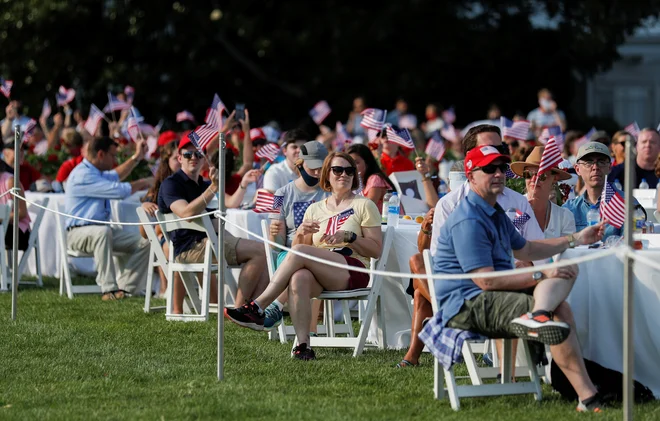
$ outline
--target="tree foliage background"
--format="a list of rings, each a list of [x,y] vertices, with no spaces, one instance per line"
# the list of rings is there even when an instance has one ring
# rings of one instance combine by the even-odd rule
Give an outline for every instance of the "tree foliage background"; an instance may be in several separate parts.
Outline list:
[[[201,118],[215,91],[231,109],[235,102],[246,102],[256,125],[275,118],[287,126],[311,123],[306,113],[317,100],[326,99],[334,109],[329,121],[345,120],[354,96],[364,94],[369,105],[390,109],[399,95],[407,98],[414,112],[421,114],[426,103],[454,104],[461,124],[484,117],[488,103],[498,102],[506,115],[536,107],[536,90],[549,86],[570,117],[582,117],[570,105],[583,88],[584,77],[609,67],[617,57],[616,48],[648,16],[658,16],[659,0],[604,1],[600,0],[481,0],[416,0],[383,2],[240,0],[211,1],[131,0],[0,0],[0,75],[15,81],[13,95],[22,99],[31,116],[38,116],[44,97],[52,99],[60,84],[77,89],[76,105],[87,111],[90,103],[105,104],[107,90],[130,84],[136,88],[136,104],[149,121],[163,117],[172,121],[175,113],[186,108]],[[529,18],[542,11],[557,22],[556,29],[533,27]]]

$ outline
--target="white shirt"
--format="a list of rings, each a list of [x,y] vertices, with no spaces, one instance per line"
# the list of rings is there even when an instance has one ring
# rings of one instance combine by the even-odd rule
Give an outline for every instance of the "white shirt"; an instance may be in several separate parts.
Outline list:
[[[569,209],[561,207],[551,201],[550,217],[548,225],[544,232],[544,238],[549,239],[554,238],[558,238],[563,236],[567,236],[576,232],[576,227],[574,215]]]
[[[530,219],[523,227],[521,234],[526,240],[540,240],[545,238],[535,217],[533,211],[526,198],[526,197],[506,187],[501,195],[498,196],[497,203],[505,210],[510,208],[514,208],[530,215]],[[430,249],[432,256],[436,253],[439,234],[442,226],[461,200],[467,197],[470,190],[470,186],[467,180],[460,188],[453,190],[439,200],[436,206],[432,230],[432,235]]]
[[[289,166],[286,160],[279,163],[272,165],[266,172],[264,176],[263,188],[273,193],[290,182],[298,178],[298,176]]]

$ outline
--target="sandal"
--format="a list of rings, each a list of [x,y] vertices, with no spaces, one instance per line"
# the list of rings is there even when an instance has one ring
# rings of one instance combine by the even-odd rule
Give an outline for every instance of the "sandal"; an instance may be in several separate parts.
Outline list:
[[[120,300],[126,297],[123,291],[119,290],[120,291],[113,291],[105,293],[102,294],[102,301],[111,301]]]
[[[419,363],[415,364],[405,359],[401,360],[396,366],[396,368],[416,367],[420,366],[419,365]]]

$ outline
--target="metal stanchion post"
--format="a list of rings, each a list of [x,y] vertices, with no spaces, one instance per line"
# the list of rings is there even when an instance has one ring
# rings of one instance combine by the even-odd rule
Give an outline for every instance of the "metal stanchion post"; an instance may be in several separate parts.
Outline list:
[[[19,199],[15,197],[13,199],[13,210],[14,220],[12,224],[13,231],[12,236],[13,240],[12,255],[12,296],[11,319],[16,321],[17,313],[17,298],[19,278],[18,265],[18,243],[19,225],[18,221],[19,217]],[[19,124],[15,127],[14,150],[14,187],[20,186],[20,162],[19,162],[22,133]]]
[[[217,376],[219,381],[224,380],[224,302],[225,270],[224,247],[225,223],[223,219],[220,219],[218,225],[218,244],[216,249],[218,252],[217,260],[218,266],[218,289],[217,342]],[[223,133],[219,133],[219,137],[218,182],[218,211],[223,218],[226,214],[225,203],[225,141]]]
[[[624,369],[623,382],[623,408],[624,420],[629,421],[633,420],[633,381],[634,361],[633,338],[633,290],[634,284],[633,259],[627,254],[624,260],[624,303],[623,325],[624,329],[623,338],[623,365]],[[635,173],[634,168],[635,162],[635,158],[632,153],[632,142],[626,142],[625,149],[625,181],[624,185],[625,193],[626,215],[624,231],[624,242],[632,251],[633,245],[634,219],[633,215],[634,211],[633,200],[633,182],[635,178]]]

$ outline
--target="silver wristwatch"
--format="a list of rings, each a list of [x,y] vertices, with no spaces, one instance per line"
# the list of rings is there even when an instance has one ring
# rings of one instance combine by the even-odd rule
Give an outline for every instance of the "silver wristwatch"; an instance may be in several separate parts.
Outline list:
[[[533,280],[538,284],[543,278],[543,273],[539,271],[533,273]]]

